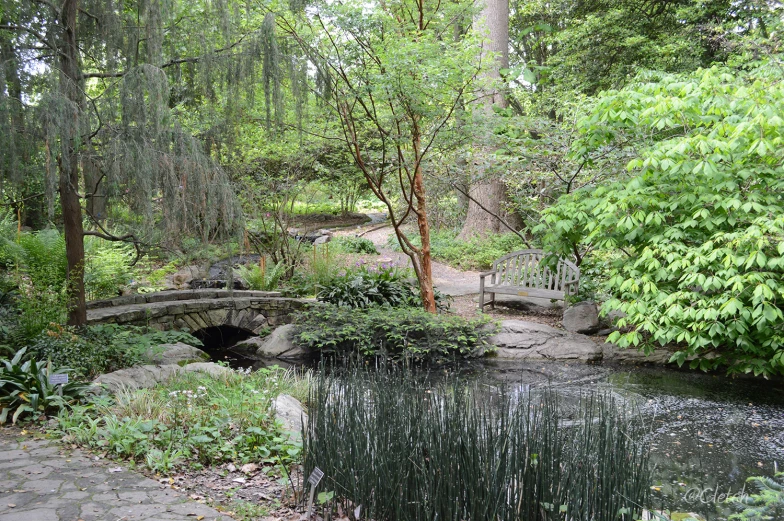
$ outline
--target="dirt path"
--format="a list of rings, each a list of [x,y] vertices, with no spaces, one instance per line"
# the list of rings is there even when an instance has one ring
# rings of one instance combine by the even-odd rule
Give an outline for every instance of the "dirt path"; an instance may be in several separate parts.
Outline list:
[[[432,265],[434,286],[441,292],[454,298],[449,310],[453,313],[468,318],[477,316],[477,298],[479,290],[479,271],[463,271],[434,260]],[[496,309],[485,308],[485,313],[496,319],[521,319],[545,324],[555,327],[561,327],[562,311],[561,306],[554,306],[548,299],[528,298],[498,295],[499,305]],[[404,253],[388,248],[389,240],[394,232],[391,226],[386,226],[374,221],[374,223],[354,228],[336,231],[334,235],[360,235],[372,241],[379,252],[382,261],[391,261],[400,266],[411,266],[410,259]]]
[[[434,286],[444,294],[454,296],[477,295],[479,290],[479,271],[462,271],[434,260],[432,264]],[[401,252],[392,250],[388,247],[389,239],[394,233],[392,227],[390,226],[368,232],[363,237],[372,241],[382,257],[392,259],[397,265],[412,266],[409,257]],[[379,227],[377,225],[365,227],[369,230]]]

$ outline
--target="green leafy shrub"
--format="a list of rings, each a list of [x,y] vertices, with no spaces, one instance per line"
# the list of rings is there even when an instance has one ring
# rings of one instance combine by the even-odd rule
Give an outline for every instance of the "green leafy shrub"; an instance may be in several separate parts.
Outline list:
[[[263,271],[259,265],[241,266],[237,269],[237,274],[240,279],[244,280],[251,290],[264,291],[272,291],[276,289],[281,279],[285,274],[287,270],[287,266],[283,261],[279,261]]]
[[[78,329],[52,324],[30,344],[29,354],[40,359],[47,359],[58,365],[70,367],[75,374],[87,378],[93,378],[100,374],[114,371],[142,363],[145,359],[145,355],[159,345],[166,343],[183,342],[192,345],[201,345],[200,341],[187,333],[172,331],[161,331],[131,326],[120,326],[112,324],[91,326]]]
[[[363,308],[374,305],[386,305],[394,307],[405,306],[421,306],[421,300],[418,287],[411,279],[405,271],[394,267],[382,266],[377,268],[361,265],[356,269],[347,271],[344,275],[336,277],[323,286],[317,295],[319,301],[343,307],[358,308]]]
[[[345,269],[345,259],[340,255],[331,252],[328,245],[315,246],[303,256],[303,262],[298,265],[293,276],[288,282],[288,292],[297,296],[313,296],[317,294],[320,288],[327,285]]]
[[[17,289],[13,304],[17,314],[13,330],[8,338],[9,344],[15,349],[22,347],[52,323],[60,323],[65,320],[67,303],[66,280],[67,268],[64,237],[56,230],[45,230],[35,233],[22,233],[15,242],[5,238],[0,238],[0,263],[4,264],[13,276]]]
[[[60,288],[64,287],[67,273],[67,266],[64,237],[55,228],[32,233],[22,233],[16,242],[5,239],[0,239],[0,262],[8,267],[14,267],[23,271],[33,285],[38,288],[51,287]]]
[[[497,331],[486,317],[470,320],[455,316],[431,314],[420,308],[408,307],[394,308],[374,306],[362,309],[356,309],[331,305],[323,305],[296,316],[296,344],[325,353],[346,356],[354,355],[395,359],[439,361],[460,358],[474,358],[482,356],[493,349],[486,341]]]
[[[651,479],[646,425],[623,412],[628,409],[614,401],[610,394],[586,394],[573,402],[551,390],[520,392],[519,388],[490,391],[481,382],[469,383],[451,378],[435,381],[420,375],[381,370],[375,371],[348,370],[328,376],[322,371],[314,380],[309,405],[309,420],[304,443],[305,475],[317,465],[328,477],[320,488],[327,500],[331,493],[335,502],[326,506],[350,512],[360,504],[363,519],[405,520],[584,521],[629,521],[642,519],[642,509],[648,505]]]
[[[729,521],[772,521],[784,518],[784,473],[779,472],[772,478],[758,476],[747,479],[747,483],[751,483],[758,491],[754,494],[729,497],[728,502],[732,503],[742,510],[729,516]]]
[[[44,363],[33,359],[22,361],[25,354],[24,347],[11,359],[2,360],[0,368],[0,424],[8,422],[9,415],[13,424],[26,415],[36,417],[57,412],[84,399],[90,385],[76,380],[65,384],[51,384],[48,379],[51,375],[69,373],[69,368],[54,366],[51,361]]]
[[[113,456],[132,459],[144,463],[152,470],[167,473],[187,463],[198,466],[231,461],[241,464],[253,462],[263,465],[289,465],[298,459],[301,448],[287,439],[276,420],[272,405],[273,398],[286,390],[287,381],[281,369],[267,369],[248,374],[231,372],[218,376],[194,373],[182,374],[154,388],[120,392],[111,400],[100,399],[88,406],[81,406],[62,412],[58,418],[59,428],[66,441],[106,452]]]
[[[736,70],[718,66],[689,75],[655,75],[620,91],[606,93],[582,125],[583,136],[575,146],[576,152],[608,146],[615,136],[638,132],[640,155],[629,163],[630,179],[581,190],[560,198],[558,203],[544,212],[547,248],[559,254],[590,248],[618,253],[617,261],[608,265],[606,291],[611,297],[601,309],[622,311],[625,316],[618,325],[631,327],[611,335],[610,340],[622,347],[637,346],[649,351],[658,344],[678,347],[672,360],[706,370],[724,366],[731,372],[752,372],[759,375],[784,374],[784,198],[784,178],[781,174],[784,132],[784,85],[778,65],[771,63],[749,70]]]
[[[368,239],[362,237],[348,236],[341,236],[334,238],[332,242],[336,244],[343,252],[348,253],[366,254],[373,255],[378,255],[378,252],[373,242]]]

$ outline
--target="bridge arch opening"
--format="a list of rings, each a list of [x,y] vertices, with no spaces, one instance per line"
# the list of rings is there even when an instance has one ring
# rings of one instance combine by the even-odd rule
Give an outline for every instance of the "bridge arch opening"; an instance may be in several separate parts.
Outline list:
[[[191,334],[201,341],[204,345],[200,348],[210,356],[212,361],[223,361],[228,362],[230,366],[235,367],[247,365],[247,358],[233,349],[235,345],[256,335],[252,332],[230,325],[224,325],[220,326],[212,326],[195,331]]]

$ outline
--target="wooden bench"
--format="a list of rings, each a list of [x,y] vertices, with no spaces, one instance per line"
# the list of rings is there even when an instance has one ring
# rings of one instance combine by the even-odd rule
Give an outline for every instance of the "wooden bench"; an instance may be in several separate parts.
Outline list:
[[[567,294],[571,295],[577,292],[579,283],[580,269],[573,263],[564,259],[559,260],[555,271],[551,270],[548,266],[540,264],[547,255],[541,249],[529,249],[511,253],[495,261],[492,270],[480,274],[479,310],[483,310],[484,306],[489,304],[494,308],[496,293],[530,297],[536,297],[563,300]],[[485,293],[491,293],[491,300],[485,303]]]

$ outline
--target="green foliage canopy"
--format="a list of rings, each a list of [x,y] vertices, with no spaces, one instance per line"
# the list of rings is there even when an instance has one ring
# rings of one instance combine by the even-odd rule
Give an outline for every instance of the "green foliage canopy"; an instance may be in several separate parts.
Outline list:
[[[742,371],[765,375],[784,374],[784,163],[784,87],[780,57],[738,69],[717,66],[687,75],[647,75],[630,87],[603,95],[593,113],[581,123],[582,137],[573,149],[578,153],[607,146],[622,132],[636,131],[643,150],[628,164],[630,178],[598,187],[586,188],[562,197],[556,205],[545,211],[546,243],[552,251],[566,255],[579,243],[623,251],[625,255],[611,266],[606,287],[613,298],[602,309],[619,310],[627,315],[618,324],[633,326],[630,331],[613,333],[609,339],[623,347],[674,344],[681,348],[672,357],[680,364],[693,357],[691,366],[706,369],[727,365],[730,372]]]

